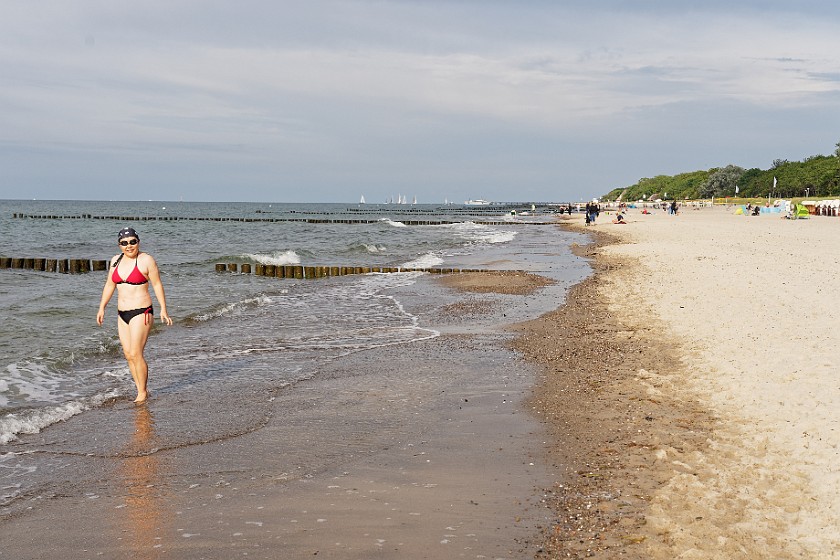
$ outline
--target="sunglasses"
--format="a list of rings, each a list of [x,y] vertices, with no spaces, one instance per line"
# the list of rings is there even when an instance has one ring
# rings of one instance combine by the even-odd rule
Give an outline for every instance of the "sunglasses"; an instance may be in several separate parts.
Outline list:
[[[132,246],[137,245],[139,241],[136,239],[129,239],[131,240],[123,241],[119,241],[119,245],[123,247],[126,247],[130,245]]]

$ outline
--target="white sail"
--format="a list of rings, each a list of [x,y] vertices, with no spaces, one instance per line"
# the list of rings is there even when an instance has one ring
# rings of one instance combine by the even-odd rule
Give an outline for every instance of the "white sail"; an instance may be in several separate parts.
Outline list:
[[[360,200],[360,204],[364,204],[366,203],[364,195],[362,195]]]

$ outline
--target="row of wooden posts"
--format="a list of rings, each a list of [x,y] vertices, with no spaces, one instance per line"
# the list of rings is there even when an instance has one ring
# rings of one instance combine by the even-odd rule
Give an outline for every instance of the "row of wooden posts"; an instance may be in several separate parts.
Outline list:
[[[422,272],[434,274],[446,274],[472,272],[481,272],[477,269],[441,268],[414,268],[374,266],[315,266],[254,264],[253,273],[258,276],[285,278],[306,279],[357,274],[377,273]],[[17,269],[74,274],[108,270],[108,260],[70,259],[23,258],[0,257],[0,269]],[[252,274],[252,265],[248,263],[219,263],[215,265],[216,272],[238,272],[244,274]]]
[[[357,274],[377,273],[422,272],[434,274],[446,274],[476,272],[482,272],[477,269],[438,268],[415,268],[371,266],[354,267],[350,266],[313,266],[291,265],[277,265],[255,264],[253,268],[253,273],[258,276],[282,278],[308,279]],[[252,265],[248,263],[217,263],[215,267],[217,272],[227,272],[247,274],[252,274]]]
[[[24,269],[49,272],[70,273],[85,273],[93,271],[103,271],[108,269],[108,260],[74,259],[21,258],[0,257],[0,269]]]
[[[13,217],[19,219],[69,219],[110,220],[126,222],[141,221],[221,221],[259,223],[300,222],[314,224],[370,224],[381,223],[380,219],[334,219],[312,218],[255,218],[233,217],[189,217],[167,216],[100,216],[87,214],[75,215],[34,215],[18,213],[14,213]],[[463,223],[459,221],[443,220],[401,220],[400,222],[408,226],[427,225],[449,225]],[[483,220],[472,222],[483,225],[513,225],[509,222],[497,220],[492,221]],[[518,222],[517,225],[550,225],[554,222]]]

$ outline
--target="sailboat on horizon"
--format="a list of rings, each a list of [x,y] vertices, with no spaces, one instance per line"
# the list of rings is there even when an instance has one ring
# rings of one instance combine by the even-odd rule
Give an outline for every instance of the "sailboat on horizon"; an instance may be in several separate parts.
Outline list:
[[[360,200],[360,204],[364,204],[366,203],[364,195],[362,195]]]

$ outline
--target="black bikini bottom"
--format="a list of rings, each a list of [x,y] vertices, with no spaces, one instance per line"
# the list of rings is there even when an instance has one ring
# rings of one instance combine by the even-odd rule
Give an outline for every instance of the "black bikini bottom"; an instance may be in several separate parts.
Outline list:
[[[135,309],[131,310],[118,310],[118,314],[121,319],[127,324],[136,316],[141,314],[145,314],[144,320],[144,324],[147,324],[148,319],[149,315],[153,315],[153,306],[151,305],[146,308]]]

